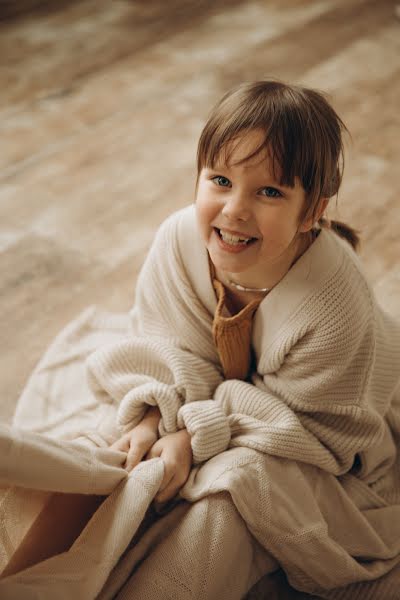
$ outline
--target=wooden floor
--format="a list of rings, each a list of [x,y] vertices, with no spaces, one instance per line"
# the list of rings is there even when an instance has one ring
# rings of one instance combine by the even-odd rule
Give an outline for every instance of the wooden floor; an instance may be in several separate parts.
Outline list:
[[[400,19],[396,2],[385,0],[198,0],[194,2],[179,0],[92,0],[45,2],[0,2],[0,334],[3,350],[0,366],[0,415],[8,421],[27,377],[50,341],[69,320],[90,304],[125,312],[132,302],[136,276],[158,224],[172,211],[193,201],[196,142],[211,105],[232,85],[247,80],[272,76],[326,90],[351,131],[354,140],[349,143],[344,185],[338,201],[338,214],[363,232],[362,254],[367,271],[384,306],[399,314],[400,207],[399,202],[400,172]]]

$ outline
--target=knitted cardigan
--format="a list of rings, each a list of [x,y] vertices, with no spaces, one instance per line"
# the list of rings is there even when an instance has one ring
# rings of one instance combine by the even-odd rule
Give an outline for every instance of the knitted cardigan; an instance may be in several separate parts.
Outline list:
[[[352,248],[331,231],[323,229],[317,239],[261,303],[255,313],[252,340],[257,365],[250,382],[224,378],[211,330],[217,303],[211,281],[207,253],[197,228],[194,207],[189,206],[168,218],[160,228],[139,277],[129,336],[94,352],[87,360],[88,383],[99,402],[114,402],[118,405],[117,421],[122,432],[138,424],[148,405],[157,405],[161,411],[160,434],[165,435],[184,427],[189,431],[196,465],[180,495],[192,501],[222,489],[228,490],[253,535],[283,566],[292,584],[305,591],[335,598],[355,598],[358,589],[363,598],[369,597],[364,584],[388,573],[400,561],[400,476],[397,449],[400,433],[400,326],[378,306]]]
[[[163,435],[185,426],[191,434],[195,463],[202,462],[232,446],[248,446],[267,453],[313,464],[336,475],[349,472],[357,456],[361,461],[358,476],[369,482],[374,482],[394,459],[396,452],[389,425],[396,420],[394,395],[399,383],[400,329],[377,305],[352,250],[333,233],[324,230],[311,247],[263,301],[254,317],[253,340],[258,368],[250,384],[237,380],[223,380],[222,370],[211,333],[216,303],[208,268],[206,251],[197,232],[192,206],[168,218],[160,229],[138,280],[136,299],[132,314],[132,338],[94,353],[87,362],[90,386],[95,393],[106,391],[120,403],[118,417],[123,430],[131,428],[140,420],[147,405],[158,405],[162,415],[160,430]]]

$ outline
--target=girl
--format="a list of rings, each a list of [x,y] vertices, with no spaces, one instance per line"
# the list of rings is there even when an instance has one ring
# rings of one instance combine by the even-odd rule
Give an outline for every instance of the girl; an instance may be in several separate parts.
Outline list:
[[[274,81],[260,81],[242,85],[225,95],[212,112],[199,140],[196,203],[174,214],[160,228],[139,277],[128,338],[95,351],[87,360],[88,383],[99,402],[116,402],[118,431],[106,427],[100,432],[113,449],[124,453],[128,472],[157,457],[164,461],[162,483],[125,559],[128,564],[117,598],[242,598],[260,576],[282,568],[294,588],[324,598],[396,598],[400,577],[400,478],[398,450],[400,431],[400,327],[377,304],[354,251],[358,244],[357,233],[345,224],[326,219],[328,201],[338,193],[343,173],[343,123],[320,92]],[[93,513],[86,500],[74,510],[75,519]],[[16,560],[10,573],[22,567]]]

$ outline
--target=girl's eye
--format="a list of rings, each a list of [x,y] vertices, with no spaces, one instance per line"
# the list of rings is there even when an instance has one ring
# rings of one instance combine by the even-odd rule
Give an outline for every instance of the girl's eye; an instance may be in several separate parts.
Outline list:
[[[215,176],[210,179],[216,183],[216,185],[223,187],[228,187],[230,183],[229,179],[223,176]]]
[[[283,195],[276,189],[272,187],[265,187],[267,188],[263,188],[262,192],[266,192],[264,195],[271,198],[277,198]]]

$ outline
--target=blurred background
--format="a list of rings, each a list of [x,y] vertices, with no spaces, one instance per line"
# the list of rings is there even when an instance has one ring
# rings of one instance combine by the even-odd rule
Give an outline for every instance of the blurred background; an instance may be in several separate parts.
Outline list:
[[[127,311],[132,303],[137,274],[158,225],[169,213],[193,201],[197,139],[210,109],[225,91],[237,83],[271,76],[324,90],[352,133],[353,141],[348,143],[344,182],[337,205],[334,200],[328,216],[341,218],[362,231],[362,259],[380,300],[388,310],[399,314],[400,205],[399,200],[400,10],[392,0],[194,0],[82,0],[76,1],[0,0],[0,336],[3,348],[0,369],[1,418],[8,422],[27,377],[54,336],[91,303],[113,311]]]

